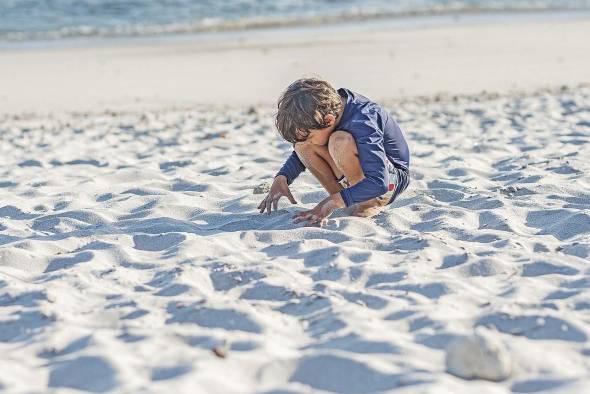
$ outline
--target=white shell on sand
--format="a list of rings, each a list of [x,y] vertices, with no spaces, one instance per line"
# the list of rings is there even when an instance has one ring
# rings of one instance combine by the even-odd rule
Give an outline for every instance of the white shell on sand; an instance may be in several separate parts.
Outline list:
[[[494,381],[500,381],[509,377],[512,369],[512,364],[510,355],[506,348],[498,336],[497,332],[487,330],[482,327],[478,327],[475,331],[473,335],[463,336],[454,341],[448,346],[446,356],[446,368],[449,373],[467,379],[484,379]]]

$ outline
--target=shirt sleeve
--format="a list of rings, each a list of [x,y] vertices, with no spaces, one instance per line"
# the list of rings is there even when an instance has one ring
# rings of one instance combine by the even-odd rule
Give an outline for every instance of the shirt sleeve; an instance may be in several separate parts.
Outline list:
[[[299,158],[294,150],[292,153],[275,176],[275,177],[279,175],[284,175],[287,179],[287,183],[290,184],[299,176],[301,172],[305,171],[306,168]]]
[[[352,133],[356,141],[359,157],[360,164],[364,174],[365,178],[361,181],[353,186],[342,190],[340,193],[344,202],[347,207],[354,204],[369,200],[382,195],[388,191],[389,174],[388,169],[386,164],[388,160],[383,145],[383,133],[378,130],[372,129],[371,132],[363,135],[354,135],[358,133]]]

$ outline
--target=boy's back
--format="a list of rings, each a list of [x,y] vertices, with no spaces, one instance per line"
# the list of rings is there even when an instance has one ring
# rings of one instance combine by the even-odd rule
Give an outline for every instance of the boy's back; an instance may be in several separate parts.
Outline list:
[[[339,88],[338,93],[347,99],[347,104],[345,108],[343,116],[338,125],[338,129],[350,132],[357,140],[365,132],[383,131],[383,147],[386,155],[390,162],[396,166],[405,168],[408,171],[410,157],[408,145],[398,124],[392,117],[389,112],[383,109],[380,105],[357,93],[345,88]]]

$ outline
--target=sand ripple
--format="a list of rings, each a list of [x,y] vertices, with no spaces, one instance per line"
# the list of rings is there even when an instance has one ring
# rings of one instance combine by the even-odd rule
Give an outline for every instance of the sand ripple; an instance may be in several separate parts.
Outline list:
[[[331,392],[364,393],[398,390],[402,392],[473,392],[494,387],[489,382],[466,381],[444,372],[445,348],[457,337],[471,334],[475,326],[487,326],[505,344],[513,360],[513,376],[495,386],[496,392],[578,392],[589,385],[590,271],[590,89],[508,97],[389,103],[405,130],[413,151],[412,184],[392,208],[372,220],[334,215],[323,229],[292,224],[288,218],[301,207],[312,207],[325,193],[307,172],[296,182],[293,192],[300,205],[281,203],[279,212],[260,216],[255,209],[262,196],[252,193],[253,188],[272,177],[291,147],[273,133],[271,109],[173,110],[142,114],[62,114],[34,115],[0,118],[0,339],[0,371],[0,390],[15,392],[70,388],[95,392],[116,391],[193,392],[195,387],[207,387],[209,392]]]

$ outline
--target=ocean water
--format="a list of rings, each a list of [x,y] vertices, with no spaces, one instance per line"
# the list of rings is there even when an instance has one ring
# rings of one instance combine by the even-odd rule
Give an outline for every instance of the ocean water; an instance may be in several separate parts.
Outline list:
[[[182,33],[305,24],[316,24],[346,20],[364,19],[428,14],[487,12],[491,11],[584,10],[590,9],[590,0],[216,0],[0,0],[0,41],[17,41],[54,39],[85,36],[125,36]]]

